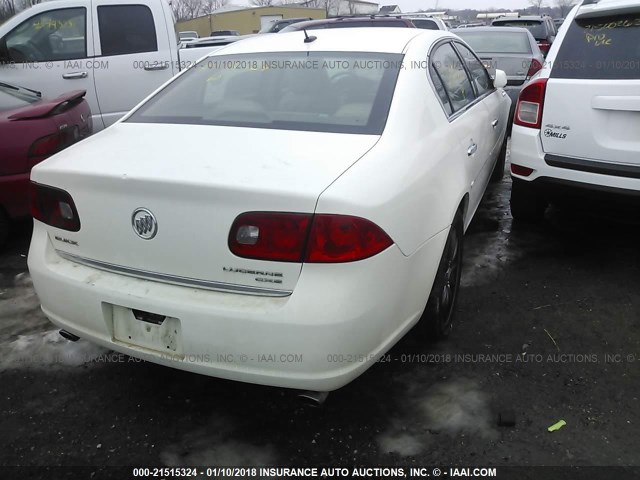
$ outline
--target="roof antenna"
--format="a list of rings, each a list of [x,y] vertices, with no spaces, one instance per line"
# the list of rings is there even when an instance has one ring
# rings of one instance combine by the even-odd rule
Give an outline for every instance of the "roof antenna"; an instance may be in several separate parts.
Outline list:
[[[309,36],[306,31],[306,29],[303,29],[303,31],[305,35],[304,43],[310,43],[316,40],[318,38],[315,36]]]

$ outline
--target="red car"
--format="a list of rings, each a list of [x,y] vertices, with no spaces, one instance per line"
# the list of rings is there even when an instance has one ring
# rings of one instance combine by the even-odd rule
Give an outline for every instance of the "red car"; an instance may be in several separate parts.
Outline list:
[[[53,154],[93,133],[89,104],[84,99],[85,91],[72,91],[53,99],[42,99],[40,92],[0,82],[0,246],[6,239],[12,219],[29,216],[29,181],[31,168]]]

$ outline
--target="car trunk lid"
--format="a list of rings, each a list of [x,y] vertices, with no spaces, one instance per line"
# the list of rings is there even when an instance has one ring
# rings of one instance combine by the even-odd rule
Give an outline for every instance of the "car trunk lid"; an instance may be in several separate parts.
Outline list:
[[[236,216],[249,211],[268,211],[313,213],[320,193],[374,145],[379,136],[340,134],[340,141],[336,141],[336,134],[213,126],[120,123],[54,157],[35,168],[32,177],[35,182],[62,188],[72,195],[81,221],[81,230],[75,233],[49,227],[50,236],[56,249],[78,260],[126,274],[168,282],[220,290],[258,293],[264,288],[285,293],[293,290],[301,270],[301,263],[259,261],[234,256],[227,247],[230,228]],[[157,220],[157,234],[149,241],[136,234],[133,212],[141,208],[147,209]]]

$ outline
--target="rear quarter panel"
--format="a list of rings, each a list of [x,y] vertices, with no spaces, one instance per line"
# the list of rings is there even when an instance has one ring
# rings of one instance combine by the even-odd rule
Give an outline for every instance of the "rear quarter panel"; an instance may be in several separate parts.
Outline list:
[[[321,194],[316,209],[316,213],[339,213],[355,215],[371,220],[385,230],[406,256],[410,255],[431,238],[450,226],[460,203],[467,192],[466,171],[455,161],[459,151],[459,140],[448,121],[428,79],[425,63],[429,45],[412,45],[421,37],[417,37],[407,52],[404,61],[405,68],[400,73],[385,130],[375,146]],[[420,68],[414,62],[423,62]]]

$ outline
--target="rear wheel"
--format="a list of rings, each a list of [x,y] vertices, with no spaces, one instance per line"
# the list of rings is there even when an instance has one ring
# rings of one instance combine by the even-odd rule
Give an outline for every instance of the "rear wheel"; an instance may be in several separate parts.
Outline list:
[[[514,179],[512,186],[510,204],[511,213],[514,220],[533,223],[543,221],[544,215],[549,202],[543,197],[533,188],[528,183],[519,181]]]
[[[501,181],[504,175],[504,171],[506,162],[508,137],[505,134],[505,136],[497,161],[490,179],[490,181],[495,183]]]
[[[452,319],[460,283],[463,249],[463,226],[462,213],[458,212],[452,224],[429,298],[421,321],[426,334],[431,341],[437,341],[448,337],[452,328]]]
[[[9,233],[10,225],[9,219],[1,207],[0,208],[0,247],[3,245],[7,238]]]

